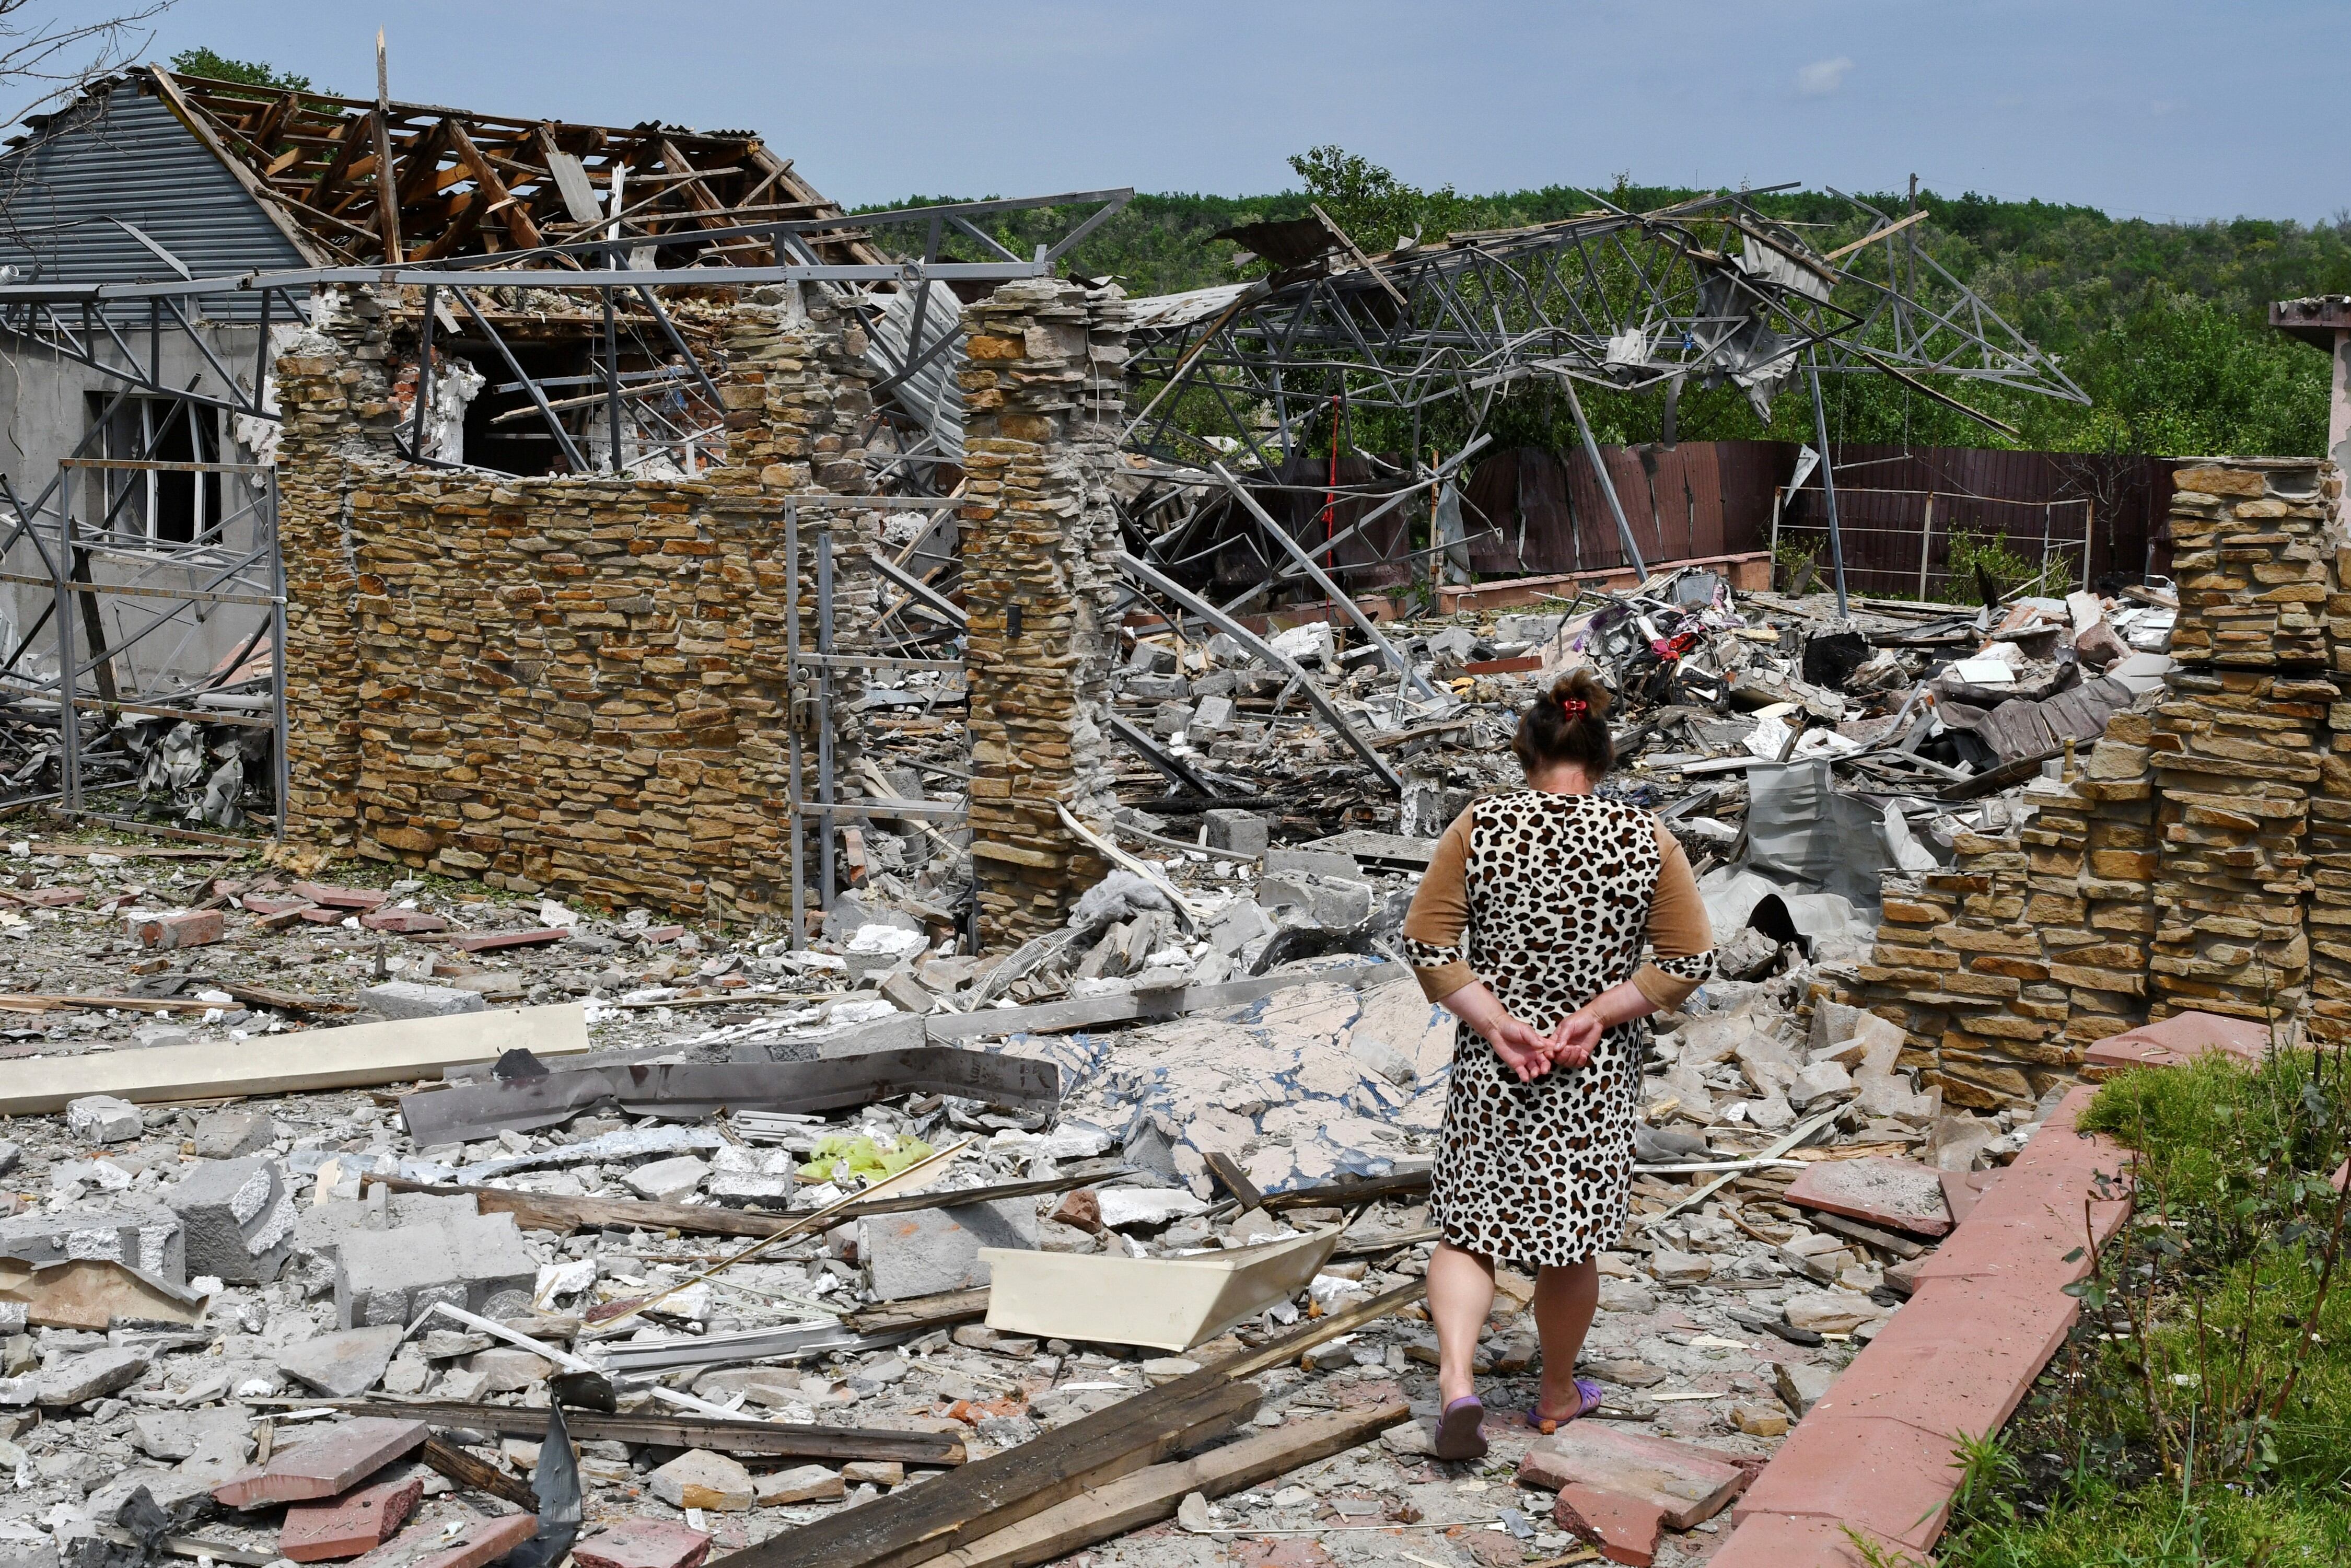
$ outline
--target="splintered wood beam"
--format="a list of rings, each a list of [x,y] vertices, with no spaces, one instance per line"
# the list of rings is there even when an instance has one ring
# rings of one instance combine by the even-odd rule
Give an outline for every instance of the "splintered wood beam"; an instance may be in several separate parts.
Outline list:
[[[370,112],[345,121],[337,141],[335,153],[314,184],[307,204],[324,211],[338,187],[352,175],[353,169],[373,140],[373,113]]]
[[[396,266],[406,259],[400,232],[396,174],[392,151],[386,53],[383,33],[380,27],[376,51],[378,87],[377,110],[373,123],[375,167],[372,178],[378,210],[377,230],[385,261]]]
[[[665,138],[660,143],[660,160],[670,172],[689,177],[681,179],[675,188],[684,193],[695,209],[693,215],[701,227],[723,229],[735,226],[726,215],[728,205],[720,199],[674,141]],[[744,250],[743,262],[749,265],[755,257],[765,256],[773,264],[772,247],[766,243],[745,239],[713,246],[716,251]]]
[[[439,158],[445,149],[446,138],[456,123],[445,119],[412,139],[405,149],[396,153],[395,204],[403,209],[425,193],[424,187],[439,174]]]
[[[478,233],[482,220],[488,212],[490,202],[485,192],[462,193],[453,199],[450,214],[442,229],[427,247],[422,259],[439,259],[455,254]]]
[[[842,210],[792,172],[792,160],[779,158],[757,140],[745,144],[741,155],[778,183],[794,200],[806,203],[821,213],[838,214]],[[858,265],[888,265],[889,259],[861,236],[810,239],[810,246],[831,246],[846,254],[848,260]]]
[[[528,249],[540,247],[545,243],[524,201],[517,197],[463,127],[450,121],[452,147],[459,159],[472,172],[477,186],[488,199],[488,210],[497,212],[517,247]]]
[[[261,113],[252,133],[251,140],[259,154],[266,156],[268,148],[277,138],[299,106],[298,96],[289,91]]]

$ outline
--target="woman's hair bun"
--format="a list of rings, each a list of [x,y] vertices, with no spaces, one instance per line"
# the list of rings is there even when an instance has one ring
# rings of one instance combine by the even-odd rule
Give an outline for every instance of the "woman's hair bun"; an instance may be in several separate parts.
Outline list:
[[[1593,670],[1577,669],[1565,674],[1557,679],[1545,695],[1549,701],[1563,706],[1570,702],[1582,702],[1593,716],[1604,715],[1614,697]]]
[[[1614,764],[1612,738],[1604,716],[1614,696],[1593,670],[1583,668],[1566,673],[1538,696],[1522,716],[1511,748],[1529,773],[1553,763],[1567,762],[1580,766],[1594,781]]]

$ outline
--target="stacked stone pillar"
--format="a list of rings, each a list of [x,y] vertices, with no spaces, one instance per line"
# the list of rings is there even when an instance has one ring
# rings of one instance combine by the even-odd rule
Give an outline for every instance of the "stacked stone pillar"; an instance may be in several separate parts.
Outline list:
[[[2155,897],[2160,918],[2150,953],[2152,1017],[2194,1009],[2273,1022],[2295,1018],[2308,999],[2313,974],[2305,911],[2314,886],[2308,831],[2327,740],[2324,723],[2335,693],[2327,673],[2326,611],[2335,580],[2331,527],[2340,476],[2313,460],[2230,459],[2183,468],[2176,474],[2170,521],[2180,602],[2168,697],[2157,709],[2152,745],[2158,798]]]
[[[971,763],[970,831],[983,946],[1000,947],[1060,925],[1074,899],[1109,869],[1061,820],[1061,812],[1102,818],[1113,804],[1106,721],[1109,675],[1117,650],[1111,615],[1118,578],[1110,556],[1122,543],[1108,487],[1117,459],[1125,347],[1124,316],[1115,288],[1092,291],[1052,278],[1010,282],[966,311],[966,506],[961,509]]]

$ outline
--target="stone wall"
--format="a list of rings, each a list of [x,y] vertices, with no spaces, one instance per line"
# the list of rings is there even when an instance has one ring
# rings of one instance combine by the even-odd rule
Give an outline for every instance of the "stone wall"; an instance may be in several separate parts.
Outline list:
[[[2334,466],[2305,460],[2230,458],[2179,469],[2170,514],[2180,606],[2166,691],[2116,716],[2073,780],[2035,780],[2000,831],[1960,837],[1950,871],[1886,880],[1878,944],[1852,996],[1911,1032],[1904,1060],[1956,1105],[2026,1104],[2076,1071],[2087,1044],[2152,1019],[2192,1009],[2282,1023],[2300,1019],[2318,1039],[2351,1036],[2351,710],[2337,685],[2351,678],[2351,600],[2331,522],[2343,484]]]
[[[500,477],[417,467],[392,455],[381,320],[364,294],[280,361],[282,526],[288,587],[289,833],[527,893],[541,888],[697,915],[753,921],[789,907],[789,841],[785,501],[803,497],[802,647],[813,647],[814,536],[836,534],[837,622],[854,627],[871,617],[872,588],[862,554],[879,522],[865,507],[813,504],[817,493],[854,494],[865,481],[855,436],[870,409],[861,329],[791,288],[761,291],[726,318],[728,465],[692,481]],[[855,730],[839,732],[844,773],[854,763]]]
[[[1858,1002],[1902,1024],[1912,1039],[1903,1064],[1918,1069],[1922,1086],[1939,1086],[1946,1103],[1980,1108],[2032,1103],[2053,1083],[2074,1078],[2088,1044],[2146,1020],[2147,942],[2156,925],[2150,893],[2152,794],[2143,739],[2151,726],[2147,713],[2117,713],[2073,780],[2034,779],[2008,822],[1956,839],[1956,863],[1947,871],[1885,878],[1882,923],[1871,965],[1859,969]]]
[[[967,503],[962,509],[972,768],[971,841],[983,946],[999,946],[1060,925],[1074,898],[1109,869],[1062,823],[1057,804],[1078,816],[1106,816],[1113,803],[1106,724],[1109,674],[1118,648],[1111,619],[1119,577],[1108,558],[1122,543],[1108,489],[1121,423],[1125,330],[1115,288],[1091,292],[1066,282],[1036,280],[1008,284],[966,311]]]

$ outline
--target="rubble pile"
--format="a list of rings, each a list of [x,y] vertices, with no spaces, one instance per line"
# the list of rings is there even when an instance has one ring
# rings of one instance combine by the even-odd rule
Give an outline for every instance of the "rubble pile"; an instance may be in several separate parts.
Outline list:
[[[528,1536],[549,1406],[562,1399],[580,1443],[580,1553],[652,1551],[674,1563],[766,1539],[1011,1447],[1419,1277],[1431,1242],[1420,1200],[1453,1034],[1399,964],[1350,951],[1283,960],[1252,981],[1192,977],[1246,969],[1316,893],[1357,914],[1406,880],[1335,852],[1244,884],[1179,854],[1160,864],[1172,908],[1150,908],[1133,873],[1106,883],[1050,1001],[963,1009],[991,980],[917,909],[844,897],[831,936],[799,953],[642,925],[284,877],[291,918],[222,899],[222,882],[118,850],[18,857],[22,955],[63,938],[120,970],[131,938],[88,904],[172,891],[233,921],[228,935],[157,952],[198,1002],[232,970],[301,977],[307,1010],[208,1005],[171,1044],[316,1032],[329,1005],[465,1026],[484,994],[450,982],[426,925],[543,941],[486,950],[525,998],[594,990],[595,1046],[639,1061],[841,1061],[897,1040],[1004,1020],[969,1043],[1066,1068],[1053,1113],[935,1094],[896,1094],[831,1114],[636,1117],[592,1108],[558,1124],[423,1145],[405,1130],[414,1104],[450,1091],[321,1092],[185,1109],[95,1096],[9,1123],[0,1255],[31,1266],[0,1386],[19,1490],[0,1502],[0,1542],[89,1560],[149,1503],[207,1552],[407,1560],[425,1541],[503,1552]],[[1610,1389],[1600,1423],[1751,1467],[1900,1301],[1904,1272],[1951,1212],[1936,1206],[2022,1143],[2030,1120],[1948,1114],[1896,1066],[1892,1026],[1830,1001],[1792,946],[1778,976],[1714,984],[1659,1028],[1633,1226],[1611,1254],[1585,1368]],[[1406,1544],[1436,1520],[1556,1556],[1586,1527],[1535,1433],[1503,1434],[1495,1453],[1518,1477],[1472,1492],[1425,1454],[1435,1345],[1409,1307],[1260,1375],[1253,1433],[1361,1411],[1387,1421],[1381,1440],[1192,1510],[1169,1545],[1210,1562],[1237,1531],[1386,1522]],[[1126,1260],[1196,1256],[1344,1228],[1305,1286],[1183,1351],[1081,1341],[988,1329],[963,1294],[987,1282],[983,1246]],[[914,1159],[965,1143],[927,1208],[822,1226],[727,1268],[732,1220],[814,1214]],[[1041,1012],[1135,1002],[1135,979],[1182,964],[1196,1007],[1133,1028],[1024,1026]],[[1499,1409],[1535,1368],[1528,1281],[1507,1273],[1484,1361]],[[615,1415],[719,1422],[693,1446],[597,1437],[581,1375],[609,1386]],[[104,1028],[16,1040],[22,1057],[124,1051],[130,1009],[74,1009]],[[39,1286],[66,1255],[112,1269],[68,1308]],[[834,1434],[822,1459],[743,1433],[760,1427]],[[484,1204],[601,1204],[576,1224]],[[1214,890],[1228,900],[1193,940],[1176,914]],[[1207,936],[1240,909],[1257,918],[1229,957]],[[1895,1172],[1809,1198],[1804,1184],[1882,1165]],[[1366,1207],[1328,1184],[1362,1176],[1394,1192]],[[1061,1190],[955,1203],[956,1193],[1027,1182]],[[919,1016],[890,999],[928,967]],[[1210,1169],[1226,1158],[1252,1195],[1244,1202]],[[1270,988],[1218,1006],[1226,985]]]
[[[1196,645],[1144,628],[1114,685],[1117,709],[1161,754],[1083,833],[1111,870],[1056,927],[1005,953],[977,954],[959,916],[970,853],[929,821],[867,820],[844,892],[806,933],[710,929],[326,862],[321,853],[24,841],[5,846],[6,1055],[33,1071],[131,1071],[181,1052],[303,1052],[350,1022],[455,1045],[425,1079],[166,1106],[97,1092],[6,1123],[0,1223],[0,1418],[18,1488],[0,1501],[0,1553],[131,1565],[167,1553],[467,1568],[522,1547],[639,1568],[678,1568],[886,1500],[1304,1333],[1249,1383],[1226,1479],[1167,1500],[1152,1550],[1206,1563],[1250,1533],[1362,1527],[1378,1562],[1440,1531],[1486,1562],[1531,1561],[1644,1535],[1660,1563],[1698,1557],[1730,1497],[1901,1304],[1923,1260],[2048,1114],[2060,1090],[2004,1029],[2053,984],[2080,996],[2153,876],[2140,650],[2155,605],[2028,600],[1991,612],[1886,605],[1839,624],[1820,601],[1743,594],[1685,572],[1604,603],[1388,627],[1407,673],[1320,622],[1276,632],[1277,669],[1228,638]],[[1476,791],[1514,784],[1508,730],[1536,685],[1587,664],[1614,685],[1623,766],[1606,787],[1659,810],[1702,867],[1722,970],[1656,1030],[1643,1083],[1632,1222],[1603,1260],[1602,1309],[1580,1368],[1607,1390],[1600,1414],[1555,1437],[1499,1427],[1493,1459],[1467,1479],[1428,1458],[1436,1347],[1413,1291],[1435,1242],[1424,1202],[1456,1030],[1415,985],[1393,942],[1436,834]],[[916,668],[874,680],[867,792],[912,800],[956,774],[952,677]],[[1507,1270],[1479,1363],[1496,1411],[1532,1396],[1531,1281]],[[1598,1482],[1613,1442],[1714,1500],[1643,1503]],[[1230,1266],[1183,1328],[1145,1331],[1122,1300],[1172,1300],[1201,1277],[1120,1271]],[[1106,1270],[1056,1301],[1084,1331],[1022,1332],[1045,1265]],[[1307,680],[1405,782],[1399,799],[1291,688]],[[1938,1015],[1903,1024],[1854,1004],[1874,982]],[[939,1050],[986,1071],[951,1090],[914,1082]],[[1979,1040],[2001,1093],[1974,1094],[1952,1033]],[[464,1051],[502,1019],[520,1051]],[[1971,938],[2025,925],[2031,956]],[[547,1462],[567,1428],[577,1465]]]

